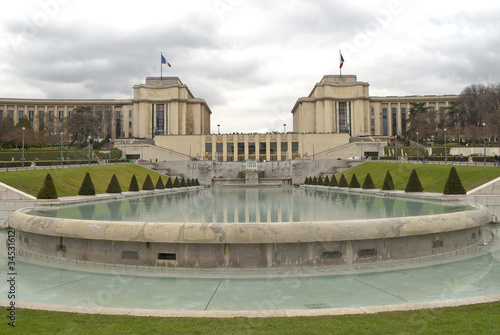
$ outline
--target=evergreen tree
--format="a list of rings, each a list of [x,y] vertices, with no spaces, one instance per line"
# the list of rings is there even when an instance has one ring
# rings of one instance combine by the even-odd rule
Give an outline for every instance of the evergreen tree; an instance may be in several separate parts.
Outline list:
[[[324,182],[321,176],[320,176],[317,181],[317,185],[323,185],[324,183]]]
[[[186,186],[186,182],[184,178],[185,177],[182,177],[180,182],[180,186],[182,187],[186,187],[187,185]]]
[[[303,184],[306,185],[308,184],[308,177],[306,177]]]
[[[455,167],[451,167],[451,169],[445,185],[443,193],[448,195],[457,194],[466,194],[466,191],[462,184],[461,180],[457,172]]]
[[[350,182],[348,187],[351,188],[359,188],[361,187],[359,183],[355,174],[355,172],[352,176],[351,181],[352,182]]]
[[[188,187],[192,186],[192,182],[190,178],[189,177],[186,181],[186,186]]]
[[[78,195],[95,195],[95,188],[90,175],[89,172],[87,172],[84,178],[80,188],[78,192]]]
[[[158,179],[155,186],[155,189],[164,189],[165,187],[162,180],[161,176],[158,176]]]
[[[151,178],[149,174],[147,175],[142,187],[143,190],[154,190],[154,185]]]
[[[56,199],[58,198],[57,191],[54,184],[53,180],[50,174],[51,173],[48,173],[45,178],[43,185],[39,191],[37,195],[37,199]]]
[[[375,189],[375,186],[370,174],[371,173],[367,173],[366,177],[363,184],[362,189]]]
[[[196,178],[195,181],[195,186],[200,186],[200,184],[198,178]]]
[[[338,183],[338,187],[348,187],[349,185],[344,175],[345,174],[341,174],[341,175],[340,179]]]
[[[338,183],[336,178],[335,175],[332,175],[331,179],[330,180],[330,187],[334,187],[338,186]]]
[[[173,188],[173,186],[172,179],[168,177],[167,181],[165,185],[165,188]]]
[[[108,186],[106,190],[106,193],[120,193],[122,192],[121,187],[117,178],[115,174],[114,173],[108,185]]]
[[[385,178],[383,184],[382,190],[393,190],[395,189],[393,181],[392,176],[389,170],[386,173]]]
[[[405,189],[405,192],[423,192],[423,188],[416,172],[415,169],[413,169]]]
[[[181,187],[178,177],[176,177],[173,184],[174,188],[178,188]]]
[[[330,182],[328,175],[325,177],[325,179],[323,185],[325,186],[329,186]]]
[[[131,180],[128,191],[135,192],[139,191],[139,188],[136,176],[134,174],[131,179]]]

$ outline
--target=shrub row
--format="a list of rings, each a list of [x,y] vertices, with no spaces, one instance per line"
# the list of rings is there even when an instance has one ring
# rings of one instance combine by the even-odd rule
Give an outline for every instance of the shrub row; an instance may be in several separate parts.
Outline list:
[[[353,174],[349,183],[342,173],[338,182],[334,174],[329,178],[327,175],[323,181],[321,175],[319,178],[313,177],[306,177],[304,183],[306,185],[320,185],[332,187],[347,188],[351,188],[374,189],[375,187],[373,180],[368,172],[361,187],[355,174]],[[466,192],[459,177],[455,167],[452,167],[443,191],[444,194],[466,194]],[[405,188],[405,192],[423,192],[423,188],[417,174],[416,170],[414,168],[410,175],[409,179]],[[382,190],[386,190],[390,191],[395,189],[391,173],[387,170],[383,183]]]

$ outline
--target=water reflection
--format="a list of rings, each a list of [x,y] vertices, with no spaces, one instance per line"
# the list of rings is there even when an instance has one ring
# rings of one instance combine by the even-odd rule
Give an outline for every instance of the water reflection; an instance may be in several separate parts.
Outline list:
[[[339,192],[333,189],[323,190],[307,190],[300,188],[254,188],[250,189],[232,188],[223,188],[139,197],[131,199],[98,202],[76,206],[79,210],[75,210],[75,205],[32,211],[36,215],[95,220],[128,221],[225,223],[282,222],[322,221],[409,216],[441,213],[466,210],[469,206],[461,204],[413,200]]]

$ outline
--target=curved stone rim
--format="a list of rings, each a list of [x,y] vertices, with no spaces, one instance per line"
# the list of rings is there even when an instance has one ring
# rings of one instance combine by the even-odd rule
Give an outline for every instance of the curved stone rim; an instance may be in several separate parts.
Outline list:
[[[247,244],[270,243],[293,243],[379,239],[413,236],[453,231],[476,227],[492,222],[492,215],[485,205],[471,204],[474,209],[457,212],[408,217],[330,221],[282,222],[260,223],[170,223],[148,222],[102,221],[43,217],[31,215],[26,213],[30,208],[20,209],[11,214],[9,221],[9,227],[22,231],[43,235],[100,240],[175,243],[196,243],[215,244],[232,243]]]

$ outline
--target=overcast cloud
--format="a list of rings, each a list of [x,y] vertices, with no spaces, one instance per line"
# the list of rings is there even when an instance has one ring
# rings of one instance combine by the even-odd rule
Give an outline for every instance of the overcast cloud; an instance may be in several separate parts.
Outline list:
[[[144,83],[146,76],[160,76],[160,51],[173,68],[163,67],[163,76],[177,76],[188,86],[195,97],[205,99],[212,110],[212,131],[217,131],[217,124],[221,124],[221,132],[263,132],[283,129],[283,123],[292,131],[291,110],[298,98],[307,96],[324,74],[339,74],[339,48],[345,59],[343,74],[355,74],[360,81],[369,82],[371,96],[443,94],[459,94],[464,87],[473,83],[500,82],[500,3],[489,1],[371,1],[301,0],[283,1],[203,0],[119,2],[88,0],[2,1],[0,10],[0,98],[133,98],[133,85]]]

